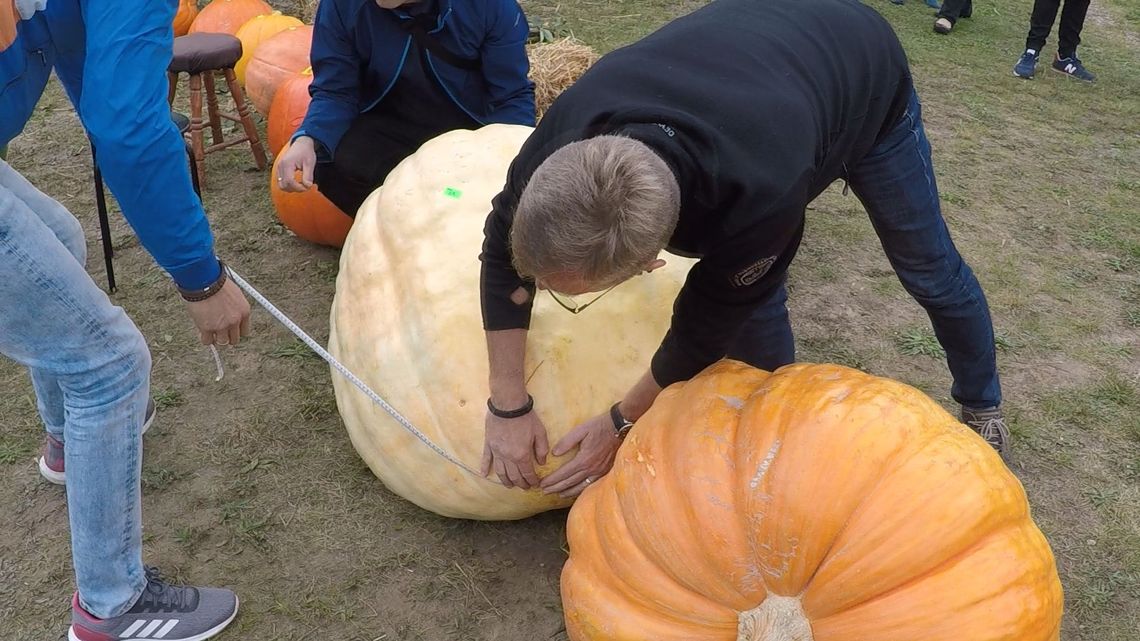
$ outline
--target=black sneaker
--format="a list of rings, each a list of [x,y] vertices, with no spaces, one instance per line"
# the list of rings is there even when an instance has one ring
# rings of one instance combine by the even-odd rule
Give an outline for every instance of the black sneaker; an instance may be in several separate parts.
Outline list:
[[[1032,49],[1027,49],[1021,56],[1014,67],[1014,75],[1021,78],[1030,79],[1034,77],[1036,67],[1039,60],[1039,52]]]
[[[961,411],[961,421],[977,433],[1000,454],[1003,460],[1008,460],[1009,451],[1010,433],[1004,421],[1003,415],[1000,407],[994,407],[982,409],[973,409],[962,406]]]
[[[158,571],[147,567],[148,585],[134,606],[121,616],[109,619],[96,619],[80,606],[77,593],[73,598],[72,623],[68,635],[69,641],[146,641],[152,639],[166,641],[204,641],[217,635],[234,620],[238,607],[238,599],[232,591],[226,589],[173,586],[165,582]]]
[[[1053,70],[1079,80],[1087,82],[1094,82],[1096,78],[1095,74],[1087,70],[1075,55],[1067,58],[1060,58],[1059,53],[1052,64]]]

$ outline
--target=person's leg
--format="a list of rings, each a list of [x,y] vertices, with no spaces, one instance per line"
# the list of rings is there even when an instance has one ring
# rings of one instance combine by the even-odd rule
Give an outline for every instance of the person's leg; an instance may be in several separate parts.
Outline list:
[[[950,31],[959,18],[963,17],[963,13],[969,11],[973,11],[970,4],[971,0],[945,0],[942,4],[937,14],[934,28],[936,32],[944,34]]]
[[[944,17],[949,19],[953,22],[960,18],[962,13],[969,3],[969,0],[945,0],[942,4],[937,15],[939,17]]]
[[[29,196],[30,184],[0,161],[0,271],[17,276],[0,280],[0,352],[32,370],[42,404],[47,406],[44,418],[52,429],[63,415],[67,468],[74,481],[68,486],[68,510],[71,527],[73,558],[81,605],[98,617],[114,617],[131,608],[147,583],[141,559],[140,432],[149,389],[150,356],[143,338],[122,309],[114,306],[79,264],[74,248],[83,238],[77,222],[52,229],[46,222],[60,213],[34,211],[25,199],[49,209],[59,203]],[[62,398],[62,408],[54,406]]]
[[[0,183],[10,190],[12,195],[24,202],[41,220],[64,246],[81,268],[86,264],[87,250],[82,228],[74,216],[55,200],[43,194],[7,165],[3,163],[0,167]],[[49,436],[60,443],[64,442],[64,407],[62,391],[56,378],[46,371],[30,369],[29,373],[36,396],[39,413]]]
[[[1070,58],[1075,56],[1077,48],[1081,41],[1081,34],[1091,0],[1065,0],[1061,15],[1059,30],[1059,48],[1058,53],[1060,58]]]
[[[1039,55],[1045,45],[1054,23],[1062,0],[1035,0],[1030,20],[1030,26],[1025,47],[1027,51],[1032,51]]]
[[[409,143],[399,132],[400,125],[389,118],[379,109],[360,115],[352,124],[335,151],[333,162],[317,163],[314,180],[321,193],[346,214],[354,218],[361,205],[375,189],[382,185],[388,174],[397,164],[418,147]]]
[[[769,297],[761,303],[739,332],[727,356],[767,371],[772,371],[795,361],[794,338],[786,306],[787,296],[785,275],[773,289]]]
[[[903,119],[870,152],[853,167],[850,176],[851,187],[866,208],[886,254],[903,286],[927,311],[953,377],[952,396],[966,409],[982,409],[1000,407],[1001,396],[992,323],[986,299],[978,281],[954,245],[942,215],[929,144],[924,131],[918,95],[913,95]]]
[[[1093,83],[1096,79],[1096,75],[1087,69],[1076,55],[1076,50],[1081,41],[1081,33],[1089,5],[1089,0],[1065,0],[1061,14],[1060,23],[1058,31],[1059,43],[1058,53],[1052,65],[1054,70],[1076,79]]]

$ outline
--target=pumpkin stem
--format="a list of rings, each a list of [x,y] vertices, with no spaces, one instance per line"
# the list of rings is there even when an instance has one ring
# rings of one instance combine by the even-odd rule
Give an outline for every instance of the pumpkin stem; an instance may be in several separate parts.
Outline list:
[[[814,641],[810,623],[803,610],[800,599],[793,597],[770,595],[756,608],[740,613],[738,619],[738,634],[737,641]]]

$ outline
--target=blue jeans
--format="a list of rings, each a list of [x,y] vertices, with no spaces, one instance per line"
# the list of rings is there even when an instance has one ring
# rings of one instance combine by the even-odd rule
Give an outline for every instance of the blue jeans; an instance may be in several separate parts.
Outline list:
[[[141,430],[149,394],[150,353],[141,334],[122,309],[111,304],[84,269],[87,248],[79,222],[63,206],[39,191],[0,159],[0,310],[0,353],[29,368],[39,411],[48,432],[65,443],[66,488],[73,560],[81,605],[98,618],[114,617],[128,610],[142,593],[146,580],[141,555]]]
[[[1001,395],[992,322],[982,287],[953,244],[941,212],[930,147],[921,121],[921,108],[917,95],[913,93],[908,108],[898,124],[863,158],[849,168],[849,185],[866,209],[883,248],[902,285],[927,312],[945,355],[953,379],[952,396],[960,405],[977,409],[1001,405]],[[782,281],[768,300],[761,304],[742,330],[729,356],[769,370],[795,361],[794,342],[786,307],[787,294]]]

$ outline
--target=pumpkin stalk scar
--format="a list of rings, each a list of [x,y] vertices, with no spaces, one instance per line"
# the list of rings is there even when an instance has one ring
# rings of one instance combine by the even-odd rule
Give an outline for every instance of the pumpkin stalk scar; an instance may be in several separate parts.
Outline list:
[[[773,443],[766,455],[758,467],[756,473],[750,482],[749,487],[754,490],[758,488],[770,466],[777,455],[782,445],[782,441],[777,438]]]
[[[810,623],[804,612],[799,598],[774,595],[770,595],[756,608],[738,614],[738,632],[737,641],[814,641]]]

